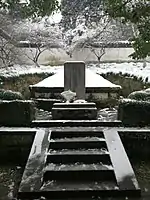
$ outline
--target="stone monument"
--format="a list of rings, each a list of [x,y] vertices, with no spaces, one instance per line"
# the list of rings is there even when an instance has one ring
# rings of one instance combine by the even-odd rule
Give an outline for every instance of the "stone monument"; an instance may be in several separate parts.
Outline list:
[[[72,92],[76,92],[76,95],[77,99],[85,99],[85,63],[81,61],[68,61],[64,63],[64,91],[66,91],[71,90]]]
[[[64,67],[64,90],[61,94],[65,100],[65,103],[56,103],[53,105],[52,112],[52,118],[56,120],[89,120],[96,119],[97,117],[97,109],[95,103],[89,103],[85,101],[85,63],[83,62],[65,62]]]

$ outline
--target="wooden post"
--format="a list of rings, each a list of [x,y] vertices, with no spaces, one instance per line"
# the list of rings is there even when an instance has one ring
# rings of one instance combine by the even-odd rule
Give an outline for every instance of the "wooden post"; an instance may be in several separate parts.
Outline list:
[[[64,91],[71,90],[72,92],[76,92],[77,99],[85,99],[85,63],[81,61],[68,61],[64,63]]]

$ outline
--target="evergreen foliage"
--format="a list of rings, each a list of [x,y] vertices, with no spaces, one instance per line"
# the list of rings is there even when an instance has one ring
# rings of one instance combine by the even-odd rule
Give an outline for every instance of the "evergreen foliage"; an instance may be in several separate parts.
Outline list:
[[[133,43],[133,47],[135,51],[131,56],[135,59],[142,59],[148,56],[150,56],[150,1],[148,0],[106,0],[105,3],[105,9],[106,13],[110,15],[113,18],[117,19],[121,19],[123,23],[131,23],[134,27],[134,37],[130,39]]]
[[[102,3],[104,8],[104,13],[112,18],[117,19],[122,21],[122,23],[128,24],[132,24],[134,31],[134,36],[130,39],[133,43],[133,47],[135,51],[130,56],[135,59],[143,59],[150,55],[150,0],[104,0],[106,1],[98,0],[91,0],[93,1],[86,0],[82,1],[81,10],[77,10],[75,6],[81,2],[75,0],[71,6],[76,13],[82,12],[83,10],[87,12],[84,13],[85,17],[94,16],[98,19],[101,8]],[[20,14],[25,17],[34,17],[50,15],[59,9],[60,9],[59,0],[36,0],[24,1],[16,0],[0,0],[0,9],[5,9],[10,11],[14,11],[19,10]],[[62,0],[62,4],[61,8],[62,10],[62,15],[65,11],[64,9],[65,3],[69,3],[73,1],[66,0]],[[92,15],[89,15],[89,10],[92,11]],[[70,13],[68,10],[68,18],[70,18]],[[84,5],[86,6],[86,9],[83,9]],[[95,11],[95,4],[97,9]]]
[[[0,8],[6,9],[10,11],[11,12],[16,12],[16,11],[20,13],[23,17],[31,17],[36,18],[34,17],[43,16],[41,17],[52,14],[53,12],[58,10],[59,8],[59,1],[57,0],[29,0],[31,1],[26,0],[22,1],[18,0],[4,0],[6,1],[0,0]]]

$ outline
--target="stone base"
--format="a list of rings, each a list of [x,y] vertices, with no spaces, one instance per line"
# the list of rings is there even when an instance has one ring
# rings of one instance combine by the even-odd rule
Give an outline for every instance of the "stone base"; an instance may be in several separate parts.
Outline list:
[[[56,103],[53,105],[52,112],[52,118],[56,120],[90,120],[97,119],[97,109],[95,105],[95,103]]]

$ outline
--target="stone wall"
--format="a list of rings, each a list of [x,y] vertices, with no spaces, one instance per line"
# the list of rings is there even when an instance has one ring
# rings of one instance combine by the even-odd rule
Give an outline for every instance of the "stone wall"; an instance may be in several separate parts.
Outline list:
[[[62,64],[67,60],[85,61],[86,63],[91,62],[98,62],[97,58],[94,53],[92,53],[89,49],[85,48],[86,49],[76,49],[73,54],[72,58],[69,57],[63,49],[57,49],[47,50],[43,52],[39,58],[39,64],[57,65],[61,65]],[[107,48],[106,51],[105,55],[102,57],[101,61],[104,62],[123,62],[133,61],[129,56],[133,51],[133,49],[131,48]],[[36,50],[33,47],[32,51],[32,55],[30,49],[26,48],[23,48],[19,50],[23,52],[17,64],[30,64],[28,65],[34,64],[32,60],[27,57],[33,58],[33,56]],[[147,61],[150,61],[150,58],[147,58]],[[96,49],[97,53],[99,50],[100,49]]]

